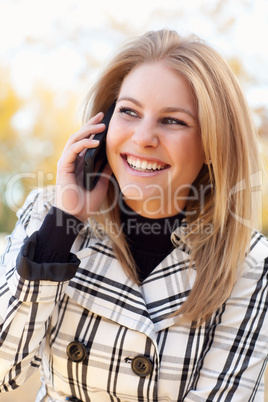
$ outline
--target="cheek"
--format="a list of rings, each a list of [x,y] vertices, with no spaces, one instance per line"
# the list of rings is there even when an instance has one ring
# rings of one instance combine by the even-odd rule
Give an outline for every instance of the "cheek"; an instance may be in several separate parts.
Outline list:
[[[119,135],[118,130],[114,131],[113,127],[109,127],[106,140],[106,152],[108,161],[113,171],[115,170],[117,165],[118,165],[118,157],[120,154],[120,145],[122,144],[122,140]]]
[[[169,149],[173,149],[173,159],[175,163],[180,170],[185,168],[185,173],[193,174],[194,175],[199,172],[202,166],[205,161],[205,157],[200,136],[193,136],[192,138],[188,136],[189,137],[179,140],[176,144],[170,145]]]
[[[107,134],[106,141],[106,147],[107,155],[112,148],[113,150],[114,142],[114,137],[111,135],[109,129]]]
[[[202,141],[200,136],[198,136],[198,140],[197,138],[194,149],[194,153],[196,158],[196,162],[202,165],[205,161],[205,153],[203,147]]]
[[[108,129],[106,141],[107,143],[110,147],[114,147],[114,146],[122,141],[122,133],[123,131],[121,127],[118,123],[118,118],[113,116],[110,122]]]
[[[106,147],[107,155],[115,148],[118,136],[116,134],[114,128],[114,126],[111,120],[111,122],[108,129],[106,140]]]
[[[196,143],[189,147],[189,154],[191,159],[193,163],[197,164],[204,163],[205,159],[205,157],[201,141],[199,141]]]
[[[118,119],[117,116],[116,116],[111,119],[108,130],[106,141],[106,150],[108,158],[108,161],[110,156],[112,158],[115,154],[119,155],[121,147],[124,143],[129,137],[128,132],[129,134],[128,126]]]
[[[200,135],[196,134],[190,135],[185,134],[177,139],[176,143],[170,144],[170,149],[177,150],[178,150],[180,155],[185,158],[188,159],[190,158],[199,159],[204,155],[202,143]]]
[[[204,162],[205,160],[205,156],[202,142],[201,135],[199,132],[194,135],[192,140],[190,141],[189,146],[190,151],[196,159],[196,161],[200,161]]]
[[[106,152],[108,161],[110,165],[111,166],[113,162],[114,147],[114,143],[112,138],[110,137],[112,136],[107,135],[106,142]]]

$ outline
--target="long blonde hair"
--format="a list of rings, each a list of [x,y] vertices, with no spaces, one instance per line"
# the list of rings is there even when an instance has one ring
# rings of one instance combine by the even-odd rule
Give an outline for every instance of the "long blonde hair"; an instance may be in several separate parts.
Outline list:
[[[190,197],[186,204],[186,210],[192,212],[185,216],[188,224],[183,241],[190,243],[192,263],[196,266],[196,279],[190,294],[177,313],[186,321],[196,320],[200,323],[210,317],[213,312],[223,304],[230,294],[237,277],[238,270],[248,250],[251,234],[252,202],[252,188],[251,177],[259,168],[256,134],[245,99],[234,75],[229,66],[217,52],[195,36],[181,38],[176,31],[161,30],[149,32],[126,43],[110,60],[86,99],[84,118],[86,119],[100,111],[106,111],[117,97],[123,80],[132,69],[138,65],[147,62],[165,61],[169,66],[187,79],[191,86],[197,100],[199,122],[205,156],[207,161],[193,184],[199,192],[203,191],[203,201],[201,206],[200,198]],[[128,249],[124,234],[108,233],[113,242],[115,253],[129,276],[138,283],[137,270]],[[109,211],[104,218],[106,222],[112,221],[120,225],[119,207],[117,206]],[[107,207],[114,202],[114,186],[110,185],[105,203]],[[209,232],[204,230],[204,226],[212,228]]]

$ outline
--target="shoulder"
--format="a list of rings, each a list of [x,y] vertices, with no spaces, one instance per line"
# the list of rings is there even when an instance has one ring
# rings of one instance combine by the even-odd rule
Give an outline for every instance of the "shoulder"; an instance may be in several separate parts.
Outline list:
[[[252,233],[252,234],[249,251],[246,258],[246,261],[252,261],[252,263],[257,264],[266,264],[266,268],[267,268],[268,258],[268,240],[263,234],[256,230]]]
[[[28,236],[39,229],[51,207],[54,205],[55,197],[55,186],[50,186],[39,189],[36,189],[30,192],[25,201],[22,207],[17,211],[17,215],[19,224],[23,226],[23,228]],[[80,240],[84,247],[87,241],[92,238],[101,239],[107,237],[102,229],[102,226],[98,224],[98,222],[93,219],[89,219],[84,222],[83,226],[80,231],[79,236]]]
[[[237,285],[244,283],[245,286],[249,291],[252,286],[264,289],[267,291],[268,283],[268,239],[264,235],[257,231],[254,231],[251,238],[250,247],[241,268],[238,272],[238,278]]]
[[[49,210],[53,204],[55,195],[55,186],[50,186],[44,188],[32,190],[27,197],[23,205],[17,212],[18,221],[19,221],[26,231],[28,235],[31,235],[34,231],[38,230],[42,223]]]
[[[266,237],[257,231],[253,231],[252,235],[250,249],[237,274],[237,278],[230,296],[226,302],[226,306],[230,308],[229,312],[231,317],[242,317],[247,318],[247,323],[250,317],[251,320],[256,319],[253,317],[261,316],[260,321],[265,328],[264,332],[267,333],[268,327],[267,305],[268,291],[268,241]]]

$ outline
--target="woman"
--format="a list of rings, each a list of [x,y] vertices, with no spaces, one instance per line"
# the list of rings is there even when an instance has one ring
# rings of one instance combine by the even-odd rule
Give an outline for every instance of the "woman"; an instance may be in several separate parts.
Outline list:
[[[2,380],[1,393],[20,386],[40,365],[43,383],[36,401],[242,401],[263,401],[263,375],[267,360],[268,327],[267,316],[267,276],[268,242],[260,233],[252,230],[252,176],[259,168],[255,133],[243,95],[229,67],[215,51],[196,38],[182,38],[173,31],[164,30],[148,33],[127,43],[111,59],[88,96],[85,108],[86,125],[69,138],[59,161],[55,191],[44,190],[32,193],[18,214],[19,220],[2,260],[6,267],[1,276],[1,326],[0,371]],[[106,150],[109,164],[92,192],[84,190],[82,167],[85,149],[97,147],[99,143],[92,137],[104,130],[103,115],[115,101],[115,107],[108,129]]]

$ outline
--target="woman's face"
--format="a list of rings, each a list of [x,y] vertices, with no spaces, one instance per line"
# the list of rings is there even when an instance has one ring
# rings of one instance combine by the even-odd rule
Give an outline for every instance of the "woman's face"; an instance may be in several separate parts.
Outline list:
[[[109,163],[123,193],[127,204],[139,214],[153,218],[175,215],[184,208],[190,189],[191,185],[196,178],[205,160],[202,145],[198,120],[196,100],[186,79],[162,62],[141,64],[131,71],[124,79],[120,90],[115,111],[111,120],[107,136],[107,154]]]

